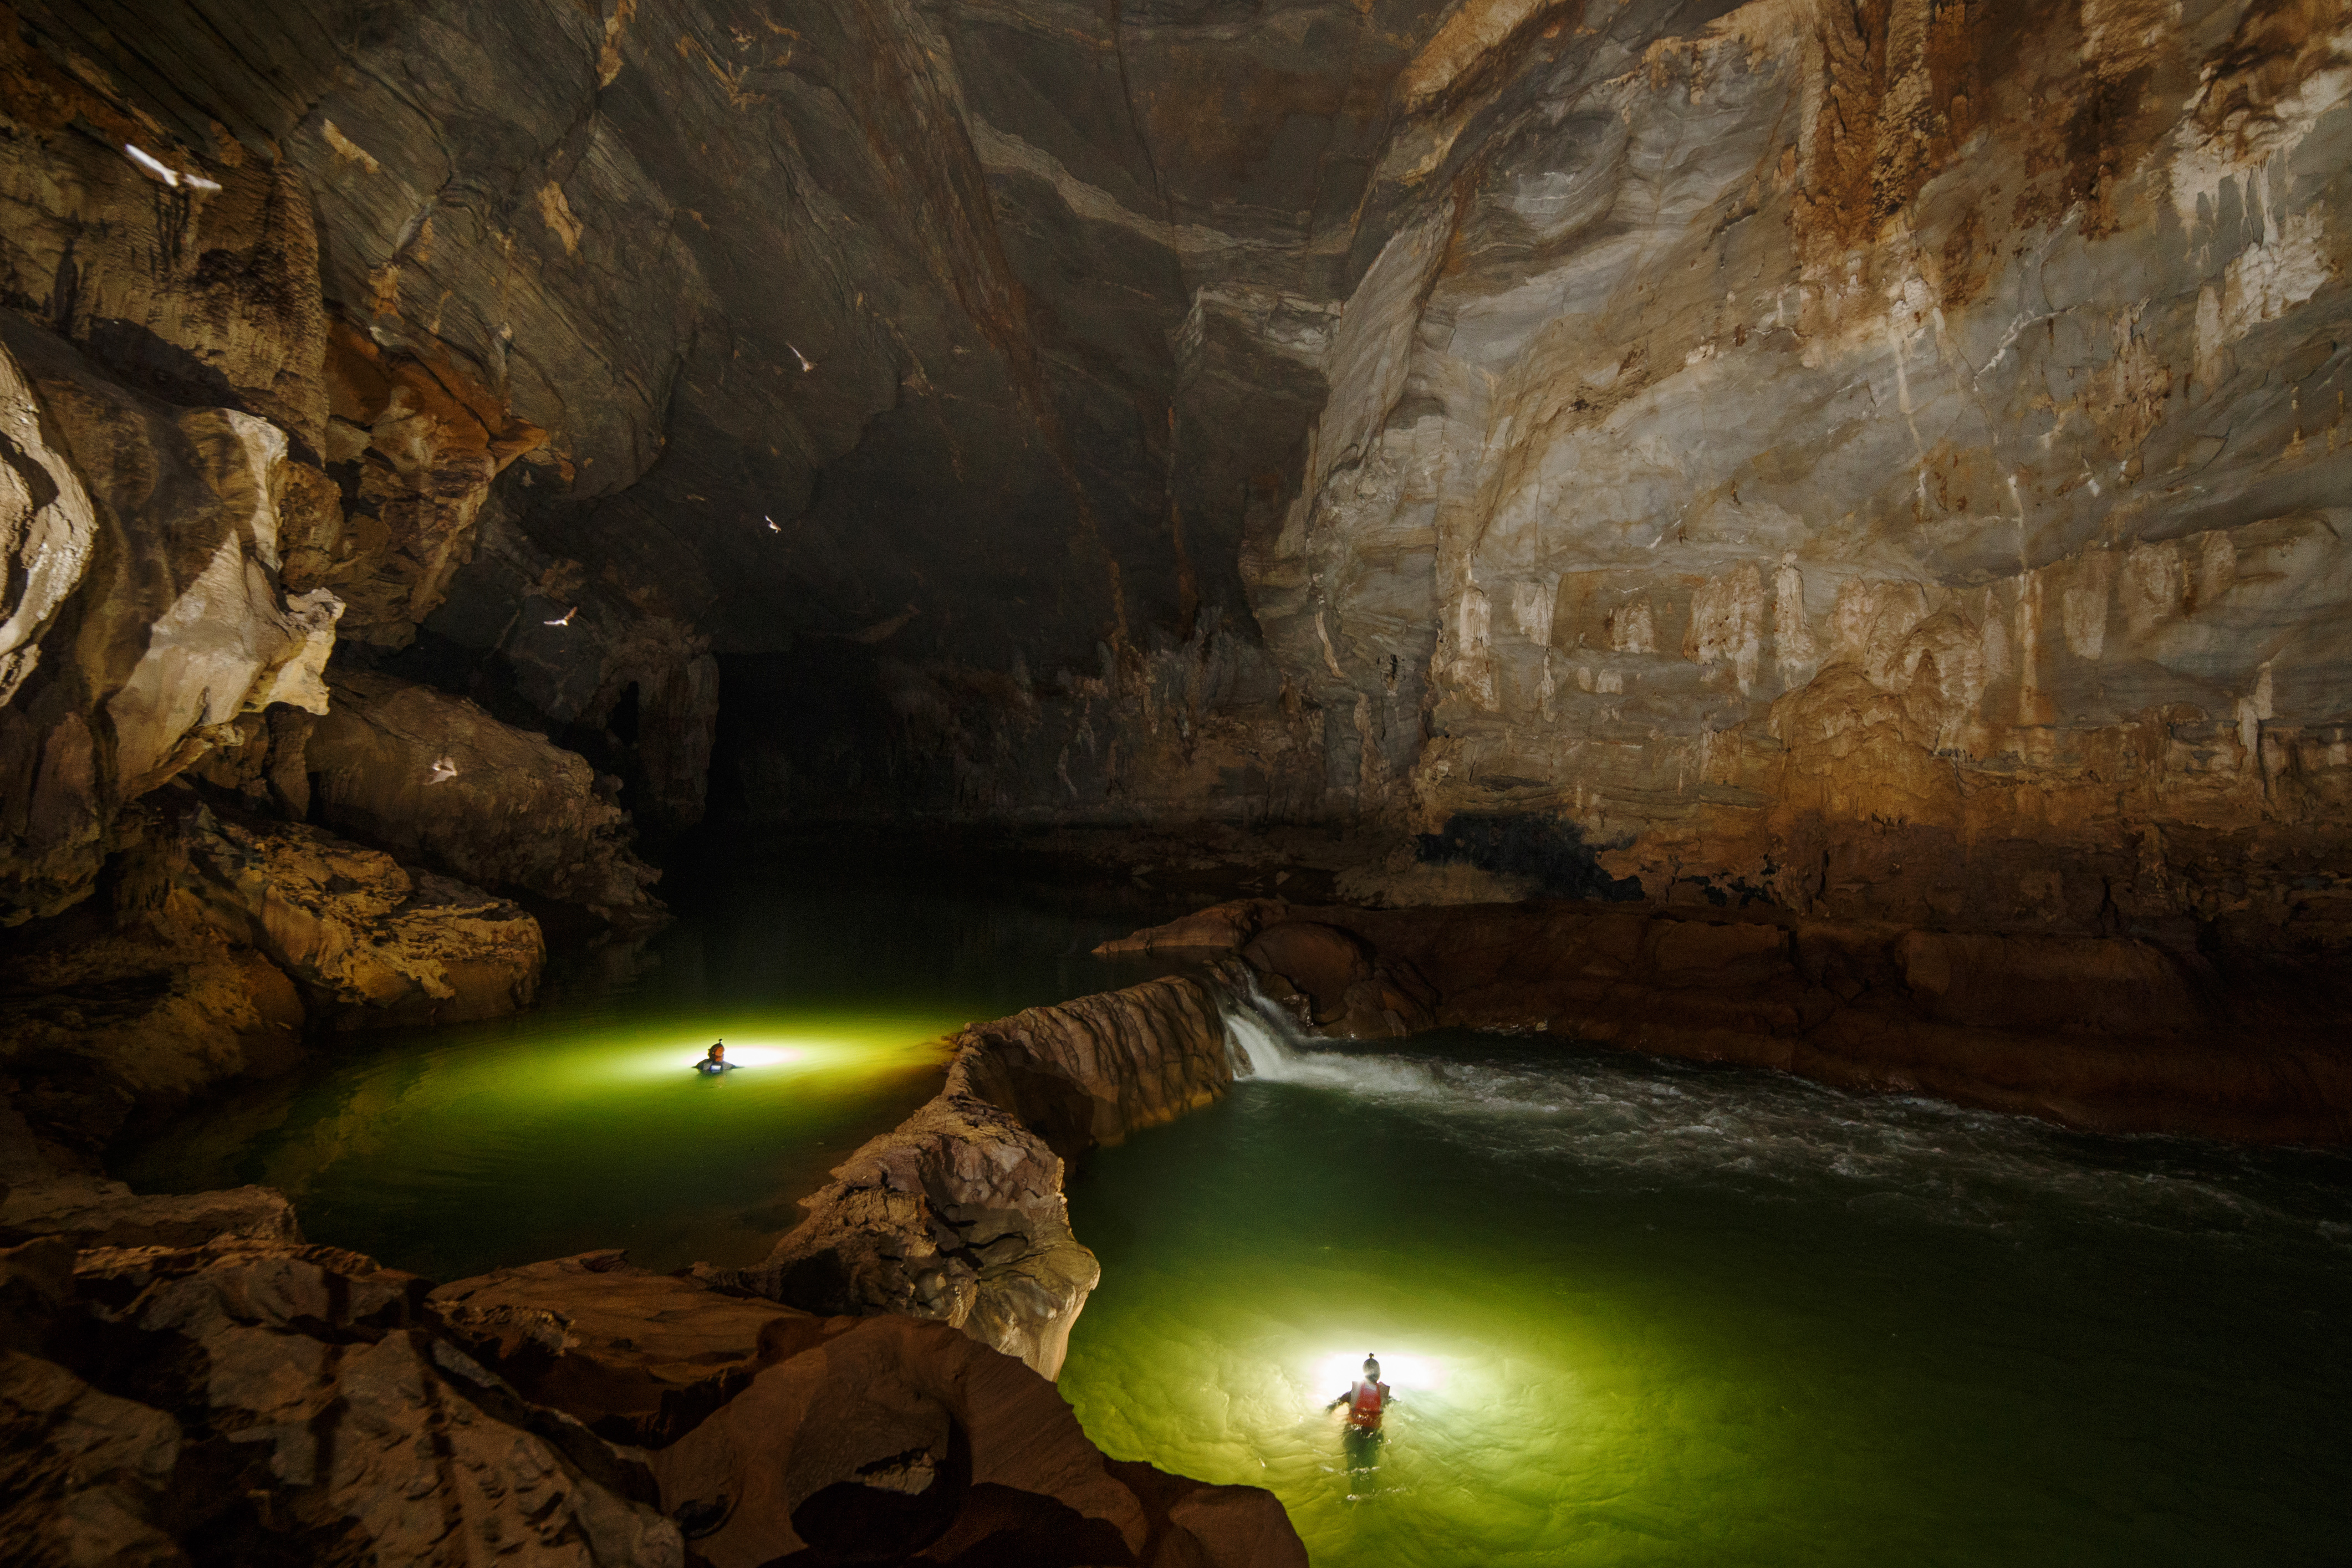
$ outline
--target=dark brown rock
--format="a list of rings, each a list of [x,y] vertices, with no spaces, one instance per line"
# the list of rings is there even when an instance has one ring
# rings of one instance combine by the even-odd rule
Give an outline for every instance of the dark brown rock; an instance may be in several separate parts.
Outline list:
[[[602,920],[637,929],[657,925],[667,914],[646,890],[661,874],[631,852],[632,827],[591,766],[543,737],[502,723],[471,702],[396,678],[356,672],[335,677],[335,704],[311,730],[305,751],[319,814],[331,825],[471,881],[580,906]]]
[[[467,1563],[520,1552],[549,1563],[684,1568],[677,1531],[657,1513],[645,1471],[566,1419],[530,1406],[433,1331],[422,1309],[426,1282],[334,1249],[223,1239],[198,1248],[88,1249],[73,1261],[68,1294],[43,1281],[47,1316],[34,1346],[0,1358],[0,1520],[17,1560],[45,1567],[90,1562],[298,1561],[325,1564]],[[5,1257],[11,1297],[23,1248]]]
[[[667,1509],[687,1524],[695,1549],[718,1568],[753,1568],[774,1560],[811,1565],[904,1558],[944,1564],[1019,1563],[1043,1568],[1121,1563],[1160,1568],[1286,1568],[1306,1563],[1305,1552],[1272,1495],[1256,1489],[1211,1487],[1106,1459],[1088,1441],[1049,1381],[940,1323],[882,1316],[831,1325],[824,1337],[784,1333],[747,1389],[694,1431],[651,1458]]]
[[[1864,1091],[1927,1093],[2106,1131],[2188,1133],[2265,1141],[2352,1141],[2352,1058],[2338,1023],[2346,998],[2341,970],[2326,958],[2234,967],[2136,938],[1970,934],[1790,918],[1775,912],[1538,903],[1379,910],[1297,908],[1238,948],[1274,998],[1299,995],[1309,1022],[1332,1038],[1382,1037],[1432,1025],[1539,1030],[1622,1049],[1777,1068]],[[1349,980],[1345,1009],[1313,1006],[1315,988],[1361,967],[1376,978]],[[1396,997],[1375,998],[1382,977],[1394,977]]]
[[[654,1448],[674,1441],[740,1391],[760,1364],[763,1330],[783,1319],[812,1325],[823,1321],[762,1298],[720,1292],[688,1280],[635,1268],[616,1250],[506,1269],[436,1288],[427,1300],[457,1343],[534,1402],[562,1409],[613,1442]]]

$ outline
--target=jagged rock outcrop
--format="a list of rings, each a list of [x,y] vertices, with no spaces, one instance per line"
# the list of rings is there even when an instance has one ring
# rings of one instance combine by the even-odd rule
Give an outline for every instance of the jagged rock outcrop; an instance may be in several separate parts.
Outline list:
[[[462,1021],[510,1012],[533,999],[546,951],[537,921],[518,906],[307,827],[218,814],[179,788],[150,798],[134,815],[139,837],[118,855],[110,900],[25,932],[0,955],[0,1090],[39,1142],[53,1173],[94,1172],[104,1148],[128,1128],[170,1113],[221,1081],[280,1072],[300,1058],[304,1028]]]
[[[608,1439],[646,1448],[664,1503],[704,1561],[751,1567],[782,1558],[815,1564],[897,1559],[942,1563],[1129,1563],[1262,1568],[1304,1563],[1304,1551],[1273,1496],[1255,1488],[1213,1487],[1101,1456],[1045,1377],[943,1324],[894,1317],[819,1317],[680,1276],[653,1274],[604,1251],[508,1270],[438,1288],[428,1300],[449,1333],[533,1400],[572,1415]]]
[[[584,759],[535,734],[500,723],[469,701],[392,677],[358,672],[335,676],[333,706],[311,729],[303,750],[316,813],[323,821],[468,879],[580,906],[609,923],[644,926],[664,918],[663,907],[646,889],[661,875],[628,850],[634,831],[603,779]]]
[[[1062,1185],[1066,1161],[1213,1100],[1232,1080],[1223,1021],[1213,992],[1192,978],[1169,978],[1024,1012],[962,1032],[942,1092],[892,1132],[871,1140],[834,1173],[835,1181],[803,1202],[810,1215],[739,1280],[757,1293],[821,1312],[892,1312],[942,1321],[1052,1378],[1059,1372],[1073,1325],[1101,1273],[1094,1257],[1071,1234]]]
[[[645,1470],[566,1417],[530,1405],[435,1330],[424,1302],[426,1282],[338,1249],[226,1239],[194,1247],[87,1248],[47,1238],[0,1251],[0,1519],[15,1560],[44,1568],[91,1562],[293,1561],[319,1563],[473,1562],[521,1552],[543,1563],[684,1568],[686,1551]]]
[[[1535,1031],[1620,1049],[1769,1067],[1867,1092],[1924,1093],[2108,1132],[2169,1132],[2264,1142],[2352,1142],[2352,1058],[2338,1023],[2352,992],[2331,959],[2212,956],[2126,937],[1957,933],[1796,917],[1763,907],[1718,910],[1557,902],[1391,909],[1293,907],[1261,900],[1224,905],[1105,947],[1234,955],[1301,1028],[1333,1038],[1390,1038],[1433,1026]]]
[[[0,711],[0,919],[53,914],[88,894],[125,805],[172,779],[232,734],[236,720],[278,704],[321,712],[328,702],[322,677],[341,606],[330,591],[283,594],[278,508],[288,438],[277,425],[229,408],[171,408],[106,378],[74,349],[12,312],[0,309],[0,416],[10,427],[9,493],[0,495],[12,595],[5,655],[11,663]]]

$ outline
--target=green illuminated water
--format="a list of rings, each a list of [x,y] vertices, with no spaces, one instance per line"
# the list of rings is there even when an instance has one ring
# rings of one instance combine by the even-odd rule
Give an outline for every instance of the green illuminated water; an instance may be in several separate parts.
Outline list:
[[[753,882],[727,891],[637,952],[619,949],[552,981],[541,1007],[492,1023],[329,1039],[310,1069],[209,1106],[123,1161],[117,1173],[141,1191],[184,1191],[258,1181],[286,1191],[310,1239],[345,1246],[439,1280],[602,1247],[623,1247],[644,1267],[751,1263],[800,1217],[794,1201],[823,1185],[832,1166],[935,1093],[945,1061],[938,1039],[966,1023],[1129,982],[1144,971],[1089,957],[1093,943],[1142,923],[1134,910],[1097,916],[1047,902],[835,881],[805,886]],[[743,1066],[716,1080],[690,1069],[714,1038]]]
[[[1072,1186],[1073,1222],[1106,1271],[1076,1327],[1060,1386],[1106,1450],[1209,1479],[1270,1486],[1286,1504],[1319,1564],[2274,1564],[2341,1562],[2352,1513],[2352,1163],[2338,1156],[2081,1138],[2036,1124],[1915,1102],[1858,1099],[1782,1077],[1576,1051],[1548,1042],[1464,1034],[1328,1054],[1291,1053],[1214,1107],[1100,1155]],[[1378,1448],[1349,1453],[1328,1402],[1371,1350],[1399,1395]]]

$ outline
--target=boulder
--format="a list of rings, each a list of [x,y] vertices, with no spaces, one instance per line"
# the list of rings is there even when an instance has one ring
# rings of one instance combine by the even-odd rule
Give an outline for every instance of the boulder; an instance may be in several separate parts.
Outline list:
[[[695,1281],[635,1268],[617,1250],[513,1267],[441,1286],[427,1298],[450,1336],[535,1402],[562,1409],[610,1441],[652,1449],[674,1441],[740,1391],[758,1366],[763,1330],[782,1320],[814,1325],[823,1321],[763,1298],[719,1291]]]
[[[871,1140],[834,1172],[834,1181],[802,1202],[809,1215],[756,1266],[720,1278],[762,1295],[821,1315],[896,1313],[939,1320],[1052,1377],[1066,1357],[1070,1329],[1100,1276],[1099,1264],[1072,1234],[1062,1188],[1063,1162],[1046,1143],[1012,1114],[952,1085],[891,1132]]]
[[[828,1325],[821,1336],[783,1324],[772,1325],[766,1364],[735,1399],[684,1437],[649,1458],[667,1509],[684,1525],[697,1552],[716,1568],[751,1568],[779,1560],[816,1565],[912,1560],[945,1564],[1020,1563],[1035,1568],[1122,1563],[1150,1568],[1304,1568],[1306,1552],[1273,1495],[1255,1488],[1214,1487],[1106,1459],[1090,1443],[1050,1383],[1027,1367],[936,1322],[875,1317]]]
[[[309,735],[306,752],[317,816],[333,827],[473,882],[576,906],[615,925],[643,929],[667,917],[647,889],[660,875],[629,851],[634,829],[592,767],[543,737],[499,722],[472,702],[389,676],[356,671],[334,677],[335,704]]]

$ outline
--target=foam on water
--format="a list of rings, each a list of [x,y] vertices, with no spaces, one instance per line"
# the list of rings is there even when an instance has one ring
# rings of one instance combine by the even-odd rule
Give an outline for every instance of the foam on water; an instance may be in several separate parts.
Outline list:
[[[1305,1035],[1281,1006],[1247,983],[1224,1004],[1228,1042],[1238,1074],[1262,1082],[1303,1086],[1405,1110],[1486,1150],[1512,1153],[1572,1191],[1580,1172],[1618,1185],[1628,1172],[1677,1184],[1720,1183],[1756,1197],[1818,1199],[1825,1178],[1845,1201],[1909,1208],[1944,1222],[2002,1227],[2063,1211],[2157,1228],[2287,1233],[2352,1247],[2340,1184],[2352,1162],[2320,1156],[2286,1173],[2262,1153],[2174,1139],[2086,1137],[2040,1121],[1909,1096],[1861,1096],[1780,1073],[1716,1068],[1625,1053],[1601,1053],[1547,1040],[1538,1048],[1507,1035],[1448,1034],[1442,1054],[1385,1045],[1335,1047]],[[1465,1058],[1465,1040],[1488,1041],[1489,1059]]]

